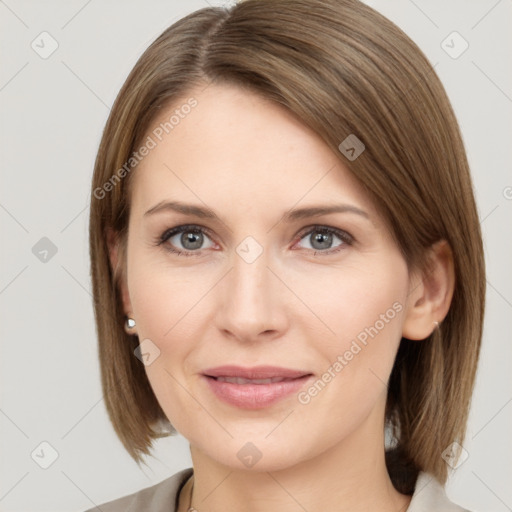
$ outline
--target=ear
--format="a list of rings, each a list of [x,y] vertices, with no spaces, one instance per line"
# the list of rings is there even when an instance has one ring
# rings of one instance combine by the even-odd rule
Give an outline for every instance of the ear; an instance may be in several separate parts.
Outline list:
[[[453,295],[455,283],[455,277],[452,251],[449,245],[444,239],[431,246],[427,267],[420,272],[416,272],[411,280],[402,334],[404,338],[415,340],[422,340],[428,337],[436,327],[445,317],[448,312]]]
[[[123,252],[120,247],[120,243],[118,233],[111,228],[106,228],[106,237],[109,254],[110,263],[113,273],[119,272],[120,276],[119,283],[119,291],[121,295],[123,304],[123,310],[127,316],[131,316],[132,312],[132,308],[126,280],[126,267],[122,273],[117,267],[122,265],[126,265],[126,259],[122,262]]]

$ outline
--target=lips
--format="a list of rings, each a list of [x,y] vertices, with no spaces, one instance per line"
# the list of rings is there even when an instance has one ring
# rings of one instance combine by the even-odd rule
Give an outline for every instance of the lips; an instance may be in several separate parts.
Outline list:
[[[241,384],[246,383],[257,383],[260,379],[262,384],[273,382],[279,382],[283,380],[291,380],[312,374],[310,372],[274,366],[260,366],[248,368],[232,365],[226,365],[205,370],[203,374],[210,377],[226,379],[240,379],[240,382],[232,382]]]
[[[311,378],[312,374],[304,371],[271,366],[262,366],[247,368],[232,365],[208,369],[203,372],[202,377],[210,390],[216,397],[232,406],[244,409],[261,409],[272,405],[300,390]]]
[[[211,377],[220,382],[226,382],[234,384],[268,384],[277,382],[281,382],[287,380],[292,380],[294,379],[289,379],[282,377],[276,377],[264,379],[249,379],[238,377],[218,376],[220,377]]]

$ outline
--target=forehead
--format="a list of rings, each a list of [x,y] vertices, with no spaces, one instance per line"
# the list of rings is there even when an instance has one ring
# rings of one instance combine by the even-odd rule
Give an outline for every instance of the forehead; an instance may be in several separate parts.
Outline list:
[[[265,210],[273,206],[286,204],[291,207],[300,200],[324,201],[344,199],[360,205],[371,206],[361,187],[345,166],[340,155],[333,153],[320,137],[282,106],[255,93],[230,84],[211,84],[190,91],[165,109],[153,122],[145,138],[153,147],[138,165],[133,176],[133,207],[145,208],[167,197],[204,201],[213,207],[226,205],[226,199],[256,209],[258,205]]]

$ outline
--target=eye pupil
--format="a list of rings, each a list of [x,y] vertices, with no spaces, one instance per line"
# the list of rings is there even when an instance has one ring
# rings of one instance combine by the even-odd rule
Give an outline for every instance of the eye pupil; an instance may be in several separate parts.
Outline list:
[[[181,242],[183,246],[186,250],[192,250],[200,248],[203,242],[203,234],[199,232],[193,232],[187,231],[189,232],[183,232],[181,236]],[[190,243],[192,245],[187,245]]]
[[[322,249],[329,248],[332,243],[332,233],[323,233],[317,232],[317,234],[313,236],[312,234],[312,244],[311,244],[314,249]],[[319,246],[315,246],[318,242]]]

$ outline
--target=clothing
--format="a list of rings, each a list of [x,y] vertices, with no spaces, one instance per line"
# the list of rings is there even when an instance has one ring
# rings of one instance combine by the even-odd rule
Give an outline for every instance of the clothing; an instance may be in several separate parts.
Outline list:
[[[84,512],[176,512],[178,504],[179,491],[193,473],[193,468],[186,468],[157,484],[121,498],[102,504]],[[409,507],[405,512],[470,512],[448,500],[443,487],[432,475],[420,471]]]

